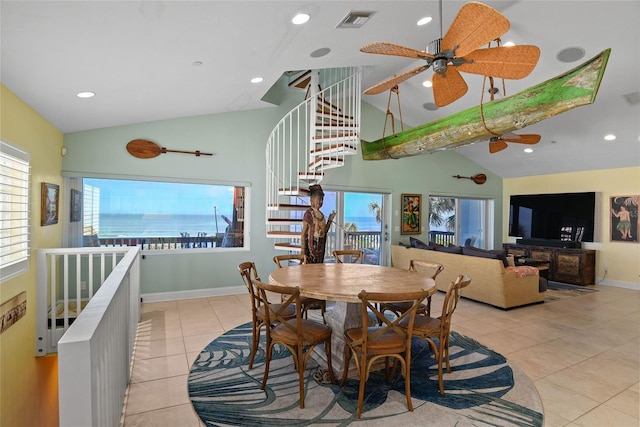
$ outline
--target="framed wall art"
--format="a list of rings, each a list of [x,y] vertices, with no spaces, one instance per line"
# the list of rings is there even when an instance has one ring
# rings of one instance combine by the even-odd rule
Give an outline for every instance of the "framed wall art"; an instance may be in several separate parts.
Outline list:
[[[615,242],[624,242],[639,243],[638,232],[640,228],[640,220],[638,216],[638,206],[640,199],[640,195],[629,195],[625,196],[614,196],[610,197],[610,241]]]
[[[70,222],[77,222],[81,220],[82,214],[82,192],[71,188],[70,207]]]
[[[41,183],[41,226],[56,224],[58,223],[59,203],[59,186],[54,184],[44,183]]]
[[[402,194],[401,197],[402,217],[401,230],[401,235],[417,234],[421,233],[421,194]]]

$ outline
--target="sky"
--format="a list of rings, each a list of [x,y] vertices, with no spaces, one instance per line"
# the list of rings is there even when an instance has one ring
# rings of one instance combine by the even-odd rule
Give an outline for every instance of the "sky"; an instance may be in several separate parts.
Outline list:
[[[213,214],[215,205],[217,214],[230,216],[233,203],[233,186],[226,186],[202,184],[154,182],[144,181],[97,179],[84,178],[84,184],[99,187],[101,196],[100,209],[102,213],[115,214],[139,214],[143,213],[164,214]],[[370,217],[375,218],[375,214],[369,210],[369,204],[373,201],[377,201],[382,206],[382,196],[378,194],[366,193],[345,193],[345,218]],[[327,191],[322,211],[328,215],[335,207],[335,192]]]

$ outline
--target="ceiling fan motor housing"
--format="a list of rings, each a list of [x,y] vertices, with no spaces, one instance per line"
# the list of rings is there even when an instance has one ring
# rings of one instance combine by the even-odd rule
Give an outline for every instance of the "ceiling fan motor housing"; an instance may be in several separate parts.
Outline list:
[[[427,53],[436,56],[441,52],[440,45],[442,41],[441,37],[440,39],[438,39],[434,40],[427,45],[426,50]]]

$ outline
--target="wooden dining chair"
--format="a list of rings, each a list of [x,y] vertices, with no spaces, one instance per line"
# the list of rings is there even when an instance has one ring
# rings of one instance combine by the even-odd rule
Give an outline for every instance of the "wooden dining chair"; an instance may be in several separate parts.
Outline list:
[[[358,263],[362,264],[364,261],[364,252],[361,250],[336,250],[332,253],[337,263]]]
[[[445,268],[442,264],[420,260],[410,260],[409,271],[427,275],[431,278],[435,280],[437,275],[441,273]],[[397,316],[404,312],[411,306],[409,302],[398,302],[392,303],[390,302],[381,304],[380,311],[384,314],[385,311],[389,311],[393,313]],[[426,299],[426,303],[421,303],[417,310],[417,314],[424,314],[430,317],[431,305],[431,294]]]
[[[409,411],[413,411],[410,389],[410,375],[412,327],[418,306],[427,296],[430,292],[425,290],[403,294],[397,293],[369,293],[363,289],[358,296],[362,303],[362,327],[348,329],[344,332],[345,348],[344,360],[345,361],[341,384],[345,383],[351,356],[353,356],[359,376],[359,390],[356,417],[360,418],[361,416],[365,385],[373,365],[378,360],[384,357],[387,381],[389,380],[389,358],[394,359],[394,367],[400,362],[405,380],[405,394]],[[385,302],[397,302],[400,301],[410,301],[411,307],[394,320],[387,319],[377,308],[378,304]],[[376,326],[369,326],[369,312],[374,314],[377,320],[383,324]],[[405,321],[406,328],[398,326],[401,321]]]
[[[267,320],[267,314],[263,303],[258,291],[255,287],[254,282],[259,279],[256,266],[254,262],[244,262],[239,264],[238,269],[243,280],[249,292],[251,301],[252,323],[252,340],[250,356],[248,367],[252,369],[260,337],[260,332],[262,327],[268,325]],[[295,317],[295,307],[290,307],[282,311],[282,316],[290,319]],[[271,328],[266,327],[264,331],[268,337]],[[273,308],[278,308],[278,304]]]
[[[308,359],[318,344],[324,343],[329,375],[332,383],[336,383],[331,361],[331,335],[332,331],[330,327],[318,322],[302,318],[299,288],[267,284],[258,280],[254,281],[263,303],[269,308],[266,313],[266,323],[274,325],[267,337],[267,348],[264,374],[261,389],[264,390],[268,378],[270,362],[274,345],[278,342],[288,348],[292,355],[295,369],[297,370],[299,378],[300,408],[304,408],[304,374]],[[286,296],[284,301],[281,305],[269,304],[268,293],[274,293]],[[292,306],[295,310],[295,318],[290,319],[285,314]]]
[[[471,279],[467,276],[459,275],[456,280],[449,285],[444,299],[441,316],[437,318],[433,318],[425,315],[416,315],[413,326],[406,320],[401,321],[399,325],[408,330],[412,326],[412,333],[414,337],[418,337],[426,340],[430,347],[438,364],[439,393],[444,396],[443,373],[443,363],[446,363],[447,372],[451,374],[451,368],[449,358],[449,347],[452,316],[456,308],[461,295],[461,290],[471,283]],[[439,344],[434,343],[436,338]]]
[[[293,264],[295,265],[300,264],[307,264],[307,257],[303,254],[283,254],[281,255],[277,255],[273,257],[273,261],[279,268],[283,268]],[[324,315],[326,311],[326,301],[323,300],[305,297],[300,297],[300,302],[302,305],[302,311],[304,318],[308,318],[308,309],[321,309],[321,316],[324,323]]]

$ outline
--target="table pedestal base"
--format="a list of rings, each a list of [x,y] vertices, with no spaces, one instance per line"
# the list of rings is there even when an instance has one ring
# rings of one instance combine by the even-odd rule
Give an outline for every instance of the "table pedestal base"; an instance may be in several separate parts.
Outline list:
[[[362,328],[362,305],[358,303],[334,302],[332,307],[328,306],[325,315],[325,320],[327,324],[332,330],[331,351],[332,355],[332,365],[336,376],[336,380],[340,380],[342,376],[344,368],[344,354],[345,348],[344,331],[351,328]],[[327,358],[324,350],[324,346],[320,346],[315,347],[313,357],[323,368],[327,368]],[[358,374],[353,360],[351,360],[348,370],[348,375],[357,378]],[[378,323],[369,317],[369,326],[374,326]]]

